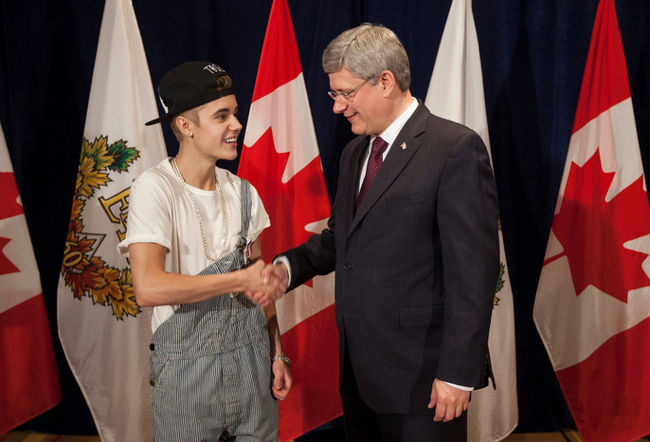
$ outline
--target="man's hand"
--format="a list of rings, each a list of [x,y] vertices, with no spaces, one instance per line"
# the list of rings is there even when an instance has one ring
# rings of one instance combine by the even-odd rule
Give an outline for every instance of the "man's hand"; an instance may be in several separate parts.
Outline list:
[[[289,365],[282,360],[278,359],[274,359],[272,365],[273,380],[272,387],[272,392],[275,398],[283,401],[287,396],[292,386],[292,377],[290,372]]]
[[[278,289],[284,293],[288,286],[289,282],[288,275],[288,271],[285,265],[281,263],[276,264],[267,264],[263,270],[261,275],[263,280],[268,283],[271,282],[277,285]]]
[[[435,379],[432,385],[432,389],[428,406],[430,409],[435,407],[434,421],[439,422],[441,421],[448,422],[455,418],[460,416],[468,407],[470,396],[470,392],[456,388],[442,381]]]
[[[248,290],[244,294],[254,302],[263,306],[264,307],[277,300],[284,294],[288,286],[288,272],[283,264],[267,264],[261,271],[259,276],[264,286],[261,290]]]

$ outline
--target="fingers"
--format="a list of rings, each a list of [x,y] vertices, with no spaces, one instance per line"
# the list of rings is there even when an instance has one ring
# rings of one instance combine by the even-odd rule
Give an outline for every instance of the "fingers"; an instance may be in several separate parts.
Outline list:
[[[282,379],[275,378],[274,383],[273,382],[272,392],[274,397],[279,400],[284,400],[288,396],[289,388],[284,384]]]
[[[288,273],[286,269],[283,265],[264,264],[261,260],[259,260],[246,269],[248,279],[248,288],[244,294],[255,303],[265,307],[269,305],[282,297],[288,286]]]
[[[281,298],[287,289],[288,285],[288,272],[284,265],[280,264],[268,264],[264,265],[261,260],[256,262],[253,266],[249,267],[251,272],[259,273],[259,285],[253,290],[248,290],[244,293],[254,302],[264,307]]]
[[[462,413],[462,408],[457,408],[452,405],[446,405],[446,406],[439,404],[436,409],[436,412],[434,416],[434,421],[439,422],[439,421],[448,422],[461,415]]]
[[[257,290],[253,291],[248,291],[244,292],[245,296],[249,298],[253,302],[263,307],[266,307],[272,304],[277,298],[265,288]]]
[[[279,292],[275,290],[270,286],[268,286],[260,290],[252,291],[248,291],[244,292],[245,296],[249,298],[253,302],[263,307],[267,307],[280,298],[283,292]]]
[[[274,286],[277,290],[282,292],[286,291],[289,282],[288,279],[288,272],[284,264],[267,264],[264,268],[261,273],[262,277],[262,281],[266,284],[270,284]]]
[[[427,407],[430,409],[436,406],[437,402],[437,395],[435,387],[435,383],[432,387],[431,393],[430,396],[430,401]]]
[[[259,291],[257,292],[245,292],[245,296],[249,298],[252,302],[261,306],[266,307],[274,302],[268,295],[265,291]]]
[[[268,290],[262,279],[262,273],[265,266],[264,262],[262,260],[258,260],[250,265],[250,266],[242,270],[244,277],[244,294],[255,303],[264,306],[269,305],[273,300],[269,298],[267,292]]]
[[[281,360],[274,360],[272,367],[273,375],[272,392],[275,398],[279,400],[284,400],[287,396],[292,386],[292,377],[288,365]]]
[[[263,269],[261,272],[262,282],[267,285],[273,275],[273,265],[271,264],[267,264]]]
[[[281,263],[272,265],[273,273],[280,289],[284,292],[287,290],[289,282],[288,275],[288,271],[285,265]]]
[[[468,407],[470,392],[456,388],[446,383],[436,379],[433,383],[432,387],[431,398],[427,408],[435,408],[435,412],[433,420],[437,422],[448,422],[455,418],[460,416]]]

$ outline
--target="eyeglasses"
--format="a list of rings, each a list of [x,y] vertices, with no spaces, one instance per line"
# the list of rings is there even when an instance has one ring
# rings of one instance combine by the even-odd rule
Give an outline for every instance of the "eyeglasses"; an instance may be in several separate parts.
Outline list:
[[[327,92],[330,97],[334,100],[336,100],[339,96],[343,98],[344,100],[349,102],[353,100],[354,96],[351,94],[354,94],[361,86],[365,84],[368,80],[366,79],[361,83],[353,89],[346,92],[338,92],[331,90]]]

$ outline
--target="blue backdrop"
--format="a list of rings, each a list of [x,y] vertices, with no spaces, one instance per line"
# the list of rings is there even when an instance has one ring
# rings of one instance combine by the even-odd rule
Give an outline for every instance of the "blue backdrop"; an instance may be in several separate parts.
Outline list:
[[[532,320],[532,307],[560,182],[598,0],[476,0],[473,7],[481,53],[490,134],[505,243],[515,303],[520,421],[518,431],[549,431],[573,424]],[[52,329],[56,338],[56,289],[69,216],[104,1],[64,0],[0,1],[0,121],[4,129],[35,250]],[[331,113],[331,99],[326,96],[328,80],[319,63],[324,46],[341,31],[366,21],[385,24],[398,34],[410,55],[414,96],[424,99],[451,0],[289,0],[299,51],[330,197],[335,194],[339,155],[346,141],[352,137],[347,122]],[[234,76],[242,123],[246,123],[271,0],[222,1],[218,0],[133,0],[154,85],[169,68],[188,60],[211,60],[223,66]],[[650,168],[650,2],[646,0],[618,0],[616,5],[625,53],[641,149],[646,171]],[[64,399],[57,407],[24,426],[50,432],[94,433],[92,419],[55,338]],[[170,155],[178,149],[170,131],[164,128]],[[223,165],[235,172],[237,160]]]

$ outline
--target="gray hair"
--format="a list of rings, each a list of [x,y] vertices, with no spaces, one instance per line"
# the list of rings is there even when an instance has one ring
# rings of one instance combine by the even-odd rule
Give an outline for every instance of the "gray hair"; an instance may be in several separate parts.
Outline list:
[[[376,25],[364,23],[356,27],[343,32],[328,44],[322,56],[322,63],[324,71],[328,74],[335,72],[344,67],[360,78],[370,81],[374,84],[379,78],[382,71],[387,70],[393,73],[399,88],[403,92],[409,89],[410,81],[410,70],[408,57],[402,44],[394,32],[382,25]]]

